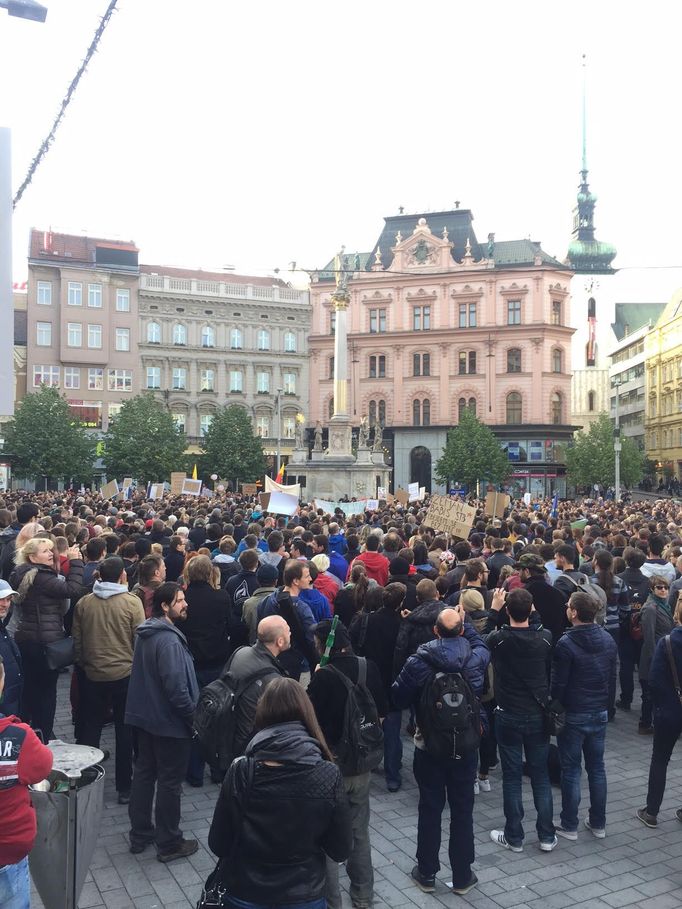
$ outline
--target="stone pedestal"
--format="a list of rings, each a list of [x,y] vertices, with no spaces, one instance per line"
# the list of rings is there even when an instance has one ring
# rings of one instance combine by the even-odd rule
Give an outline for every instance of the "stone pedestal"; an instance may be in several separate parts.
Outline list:
[[[326,459],[352,459],[352,429],[350,421],[348,417],[344,415],[336,415],[330,420],[328,432],[328,446],[326,454]]]
[[[308,448],[300,448],[296,447],[293,452],[289,460],[288,464],[297,466],[306,463],[308,459]]]
[[[373,463],[372,452],[368,447],[360,447],[357,451],[357,456],[356,463],[358,464],[369,465]]]

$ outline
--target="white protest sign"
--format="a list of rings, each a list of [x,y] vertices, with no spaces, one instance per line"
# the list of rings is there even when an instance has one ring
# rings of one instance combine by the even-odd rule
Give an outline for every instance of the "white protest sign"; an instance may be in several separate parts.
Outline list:
[[[523,496],[523,500],[526,506],[530,508],[531,502],[531,494],[530,492],[526,492]]]
[[[185,478],[182,483],[181,494],[184,495],[200,496],[202,488],[202,481],[198,479],[196,480],[189,478]]]
[[[476,514],[476,508],[467,505],[459,499],[453,499],[445,496],[433,495],[430,501],[429,508],[424,521],[424,525],[438,531],[443,531],[462,539],[467,539],[474,522]]]
[[[420,488],[419,486],[419,495],[420,501],[424,499],[426,495],[426,491],[425,487],[421,486]]]
[[[420,497],[420,488],[418,482],[408,484],[408,490],[409,502],[419,501]]]
[[[366,509],[370,511],[374,511],[378,510],[379,506],[379,501],[376,499],[368,499],[366,502]]]
[[[377,498],[380,500],[386,500],[387,495],[387,491],[385,487],[378,486],[377,491]]]
[[[268,493],[261,493],[259,497],[262,509],[270,513],[289,516],[295,515],[299,505],[298,497],[275,491]]]
[[[292,495],[299,499],[301,498],[301,489],[300,484],[283,485],[278,483],[265,474],[264,481],[264,492],[280,492],[285,494]]]
[[[151,484],[150,486],[149,499],[162,499],[164,492],[164,483],[158,483],[156,484]]]

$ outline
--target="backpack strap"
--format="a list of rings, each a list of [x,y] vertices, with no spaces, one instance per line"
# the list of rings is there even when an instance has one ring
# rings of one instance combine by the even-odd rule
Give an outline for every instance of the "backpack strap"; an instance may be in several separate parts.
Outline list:
[[[363,657],[357,657],[358,661],[358,683],[364,687],[366,687],[367,679],[367,660]]]

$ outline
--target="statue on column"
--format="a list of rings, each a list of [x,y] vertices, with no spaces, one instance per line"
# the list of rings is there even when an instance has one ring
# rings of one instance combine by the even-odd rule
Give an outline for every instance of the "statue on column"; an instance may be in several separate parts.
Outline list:
[[[382,448],[383,438],[383,429],[381,423],[377,422],[375,426],[373,446],[372,449],[373,452],[381,452]]]
[[[305,419],[303,414],[298,414],[296,421],[296,448],[303,449],[306,447],[305,432]]]
[[[314,433],[314,451],[322,451],[322,426],[319,420],[316,423]]]
[[[334,261],[334,269],[336,285],[336,291],[342,294],[347,291],[348,278],[344,266],[344,258],[345,246],[342,246],[340,251],[336,255]]]
[[[368,416],[363,416],[360,421],[359,429],[358,448],[368,448],[369,431]]]

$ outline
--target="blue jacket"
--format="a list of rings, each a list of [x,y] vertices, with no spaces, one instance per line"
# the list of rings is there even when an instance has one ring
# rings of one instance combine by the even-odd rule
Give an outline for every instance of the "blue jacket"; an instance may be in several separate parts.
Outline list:
[[[479,697],[484,691],[486,670],[490,660],[490,654],[482,638],[471,624],[465,623],[462,635],[454,638],[439,638],[421,645],[415,654],[409,657],[392,686],[391,691],[393,705],[397,710],[418,703],[423,688],[435,671],[446,672],[460,672]]]
[[[673,683],[673,678],[664,638],[658,640],[650,668],[648,682],[655,709],[656,724],[660,721],[670,724],[677,724],[682,722],[682,707],[676,693]],[[677,669],[678,677],[682,684],[682,626],[676,626],[670,633],[674,661]]]
[[[299,599],[309,607],[316,623],[333,617],[328,599],[319,591],[313,588],[299,591]]]
[[[138,626],[126,703],[125,724],[139,727],[156,736],[176,738],[190,738],[192,734],[192,719],[199,695],[199,690],[192,657],[186,638],[178,628],[165,619],[152,617]]]
[[[330,563],[329,571],[334,575],[344,584],[348,573],[348,563],[343,555],[330,549],[329,555]]]
[[[551,696],[563,705],[567,713],[591,713],[615,709],[617,647],[611,635],[598,625],[592,623],[575,626],[565,632],[556,644],[552,661],[551,684]]]
[[[20,653],[16,644],[5,627],[4,623],[0,620],[0,655],[4,663],[5,683],[0,706],[0,710],[7,716],[15,715],[20,716],[19,709],[23,685],[23,671]]]
[[[342,555],[344,555],[347,550],[347,545],[345,535],[338,533],[329,536],[328,541],[329,551],[330,557],[332,552]]]

